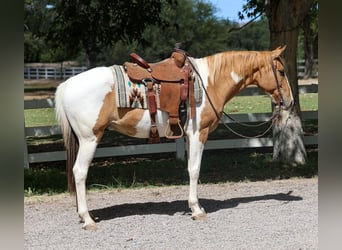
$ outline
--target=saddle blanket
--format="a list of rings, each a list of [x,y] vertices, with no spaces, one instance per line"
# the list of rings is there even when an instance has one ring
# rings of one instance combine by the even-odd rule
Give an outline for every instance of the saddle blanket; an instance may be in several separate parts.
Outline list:
[[[127,75],[124,71],[123,67],[119,65],[112,65],[111,68],[113,72],[114,82],[116,97],[116,101],[117,107],[124,108],[135,108],[148,109],[147,92],[147,87],[143,83],[139,82],[135,83],[130,80]],[[196,103],[202,103],[202,88],[199,82],[199,77],[195,76],[194,89],[194,95]],[[159,84],[155,84],[154,87],[157,94],[156,97],[157,108],[160,108],[159,101],[159,96],[161,85]]]

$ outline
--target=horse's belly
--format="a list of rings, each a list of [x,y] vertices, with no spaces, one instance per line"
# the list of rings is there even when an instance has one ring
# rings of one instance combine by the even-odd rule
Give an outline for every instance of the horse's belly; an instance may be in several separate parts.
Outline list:
[[[151,123],[150,114],[148,110],[138,109],[134,109],[125,113],[119,120],[115,120],[110,123],[108,128],[119,132],[126,135],[138,138],[148,138],[150,133]],[[156,116],[156,123],[160,137],[165,137],[165,131],[168,118],[168,114],[159,110],[158,109]]]

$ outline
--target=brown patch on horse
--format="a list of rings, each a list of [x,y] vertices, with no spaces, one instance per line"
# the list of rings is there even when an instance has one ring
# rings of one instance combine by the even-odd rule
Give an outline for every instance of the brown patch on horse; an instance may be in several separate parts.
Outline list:
[[[114,90],[110,91],[112,92],[107,93],[103,101],[103,104],[101,108],[97,119],[95,124],[93,128],[93,132],[97,139],[97,142],[99,142],[103,135],[104,131],[104,130],[108,125],[110,121],[114,119],[118,119],[118,114],[116,106],[116,99]]]
[[[201,113],[200,130],[199,140],[204,144],[205,144],[208,138],[208,134],[217,128],[219,121],[219,119],[213,109],[212,104],[219,115],[220,115],[222,111],[221,105],[219,103],[223,100],[224,96],[222,96],[218,95],[223,92],[221,91],[215,91],[215,87],[209,75],[208,80],[208,85],[206,89],[212,103],[211,105],[208,99],[206,99],[205,105]]]
[[[120,113],[120,117],[122,115],[124,116],[118,120],[114,120],[110,123],[110,127],[116,131],[129,136],[134,136],[137,134],[137,130],[136,126],[140,121],[143,117],[145,110],[141,109],[122,109],[120,108],[118,112]]]
[[[200,130],[199,137],[199,141],[203,144],[205,144],[207,141],[209,133],[209,131],[208,126],[207,128]]]

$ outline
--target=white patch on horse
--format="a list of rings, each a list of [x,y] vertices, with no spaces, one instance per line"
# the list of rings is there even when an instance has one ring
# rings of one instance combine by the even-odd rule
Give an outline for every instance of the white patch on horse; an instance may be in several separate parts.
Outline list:
[[[243,79],[243,78],[237,74],[233,71],[232,70],[230,74],[232,78],[236,85],[237,84]]]

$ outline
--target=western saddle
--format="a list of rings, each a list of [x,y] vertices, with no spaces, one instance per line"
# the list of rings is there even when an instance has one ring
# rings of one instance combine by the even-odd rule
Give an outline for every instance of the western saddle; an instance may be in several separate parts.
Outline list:
[[[132,52],[129,56],[133,59],[134,63],[126,62],[124,64],[124,68],[128,76],[132,82],[142,82],[147,88],[147,99],[151,120],[151,127],[149,139],[149,143],[158,143],[160,140],[158,131],[156,125],[155,115],[157,111],[156,95],[159,95],[159,108],[163,111],[168,112],[169,116],[168,124],[165,133],[166,138],[171,139],[176,139],[181,138],[184,134],[183,128],[187,118],[187,102],[189,99],[190,109],[190,117],[193,118],[195,114],[194,82],[193,67],[189,60],[185,51],[177,48],[175,48],[170,58],[154,63],[148,63],[138,55]],[[160,93],[158,93],[158,87],[160,87]]]

